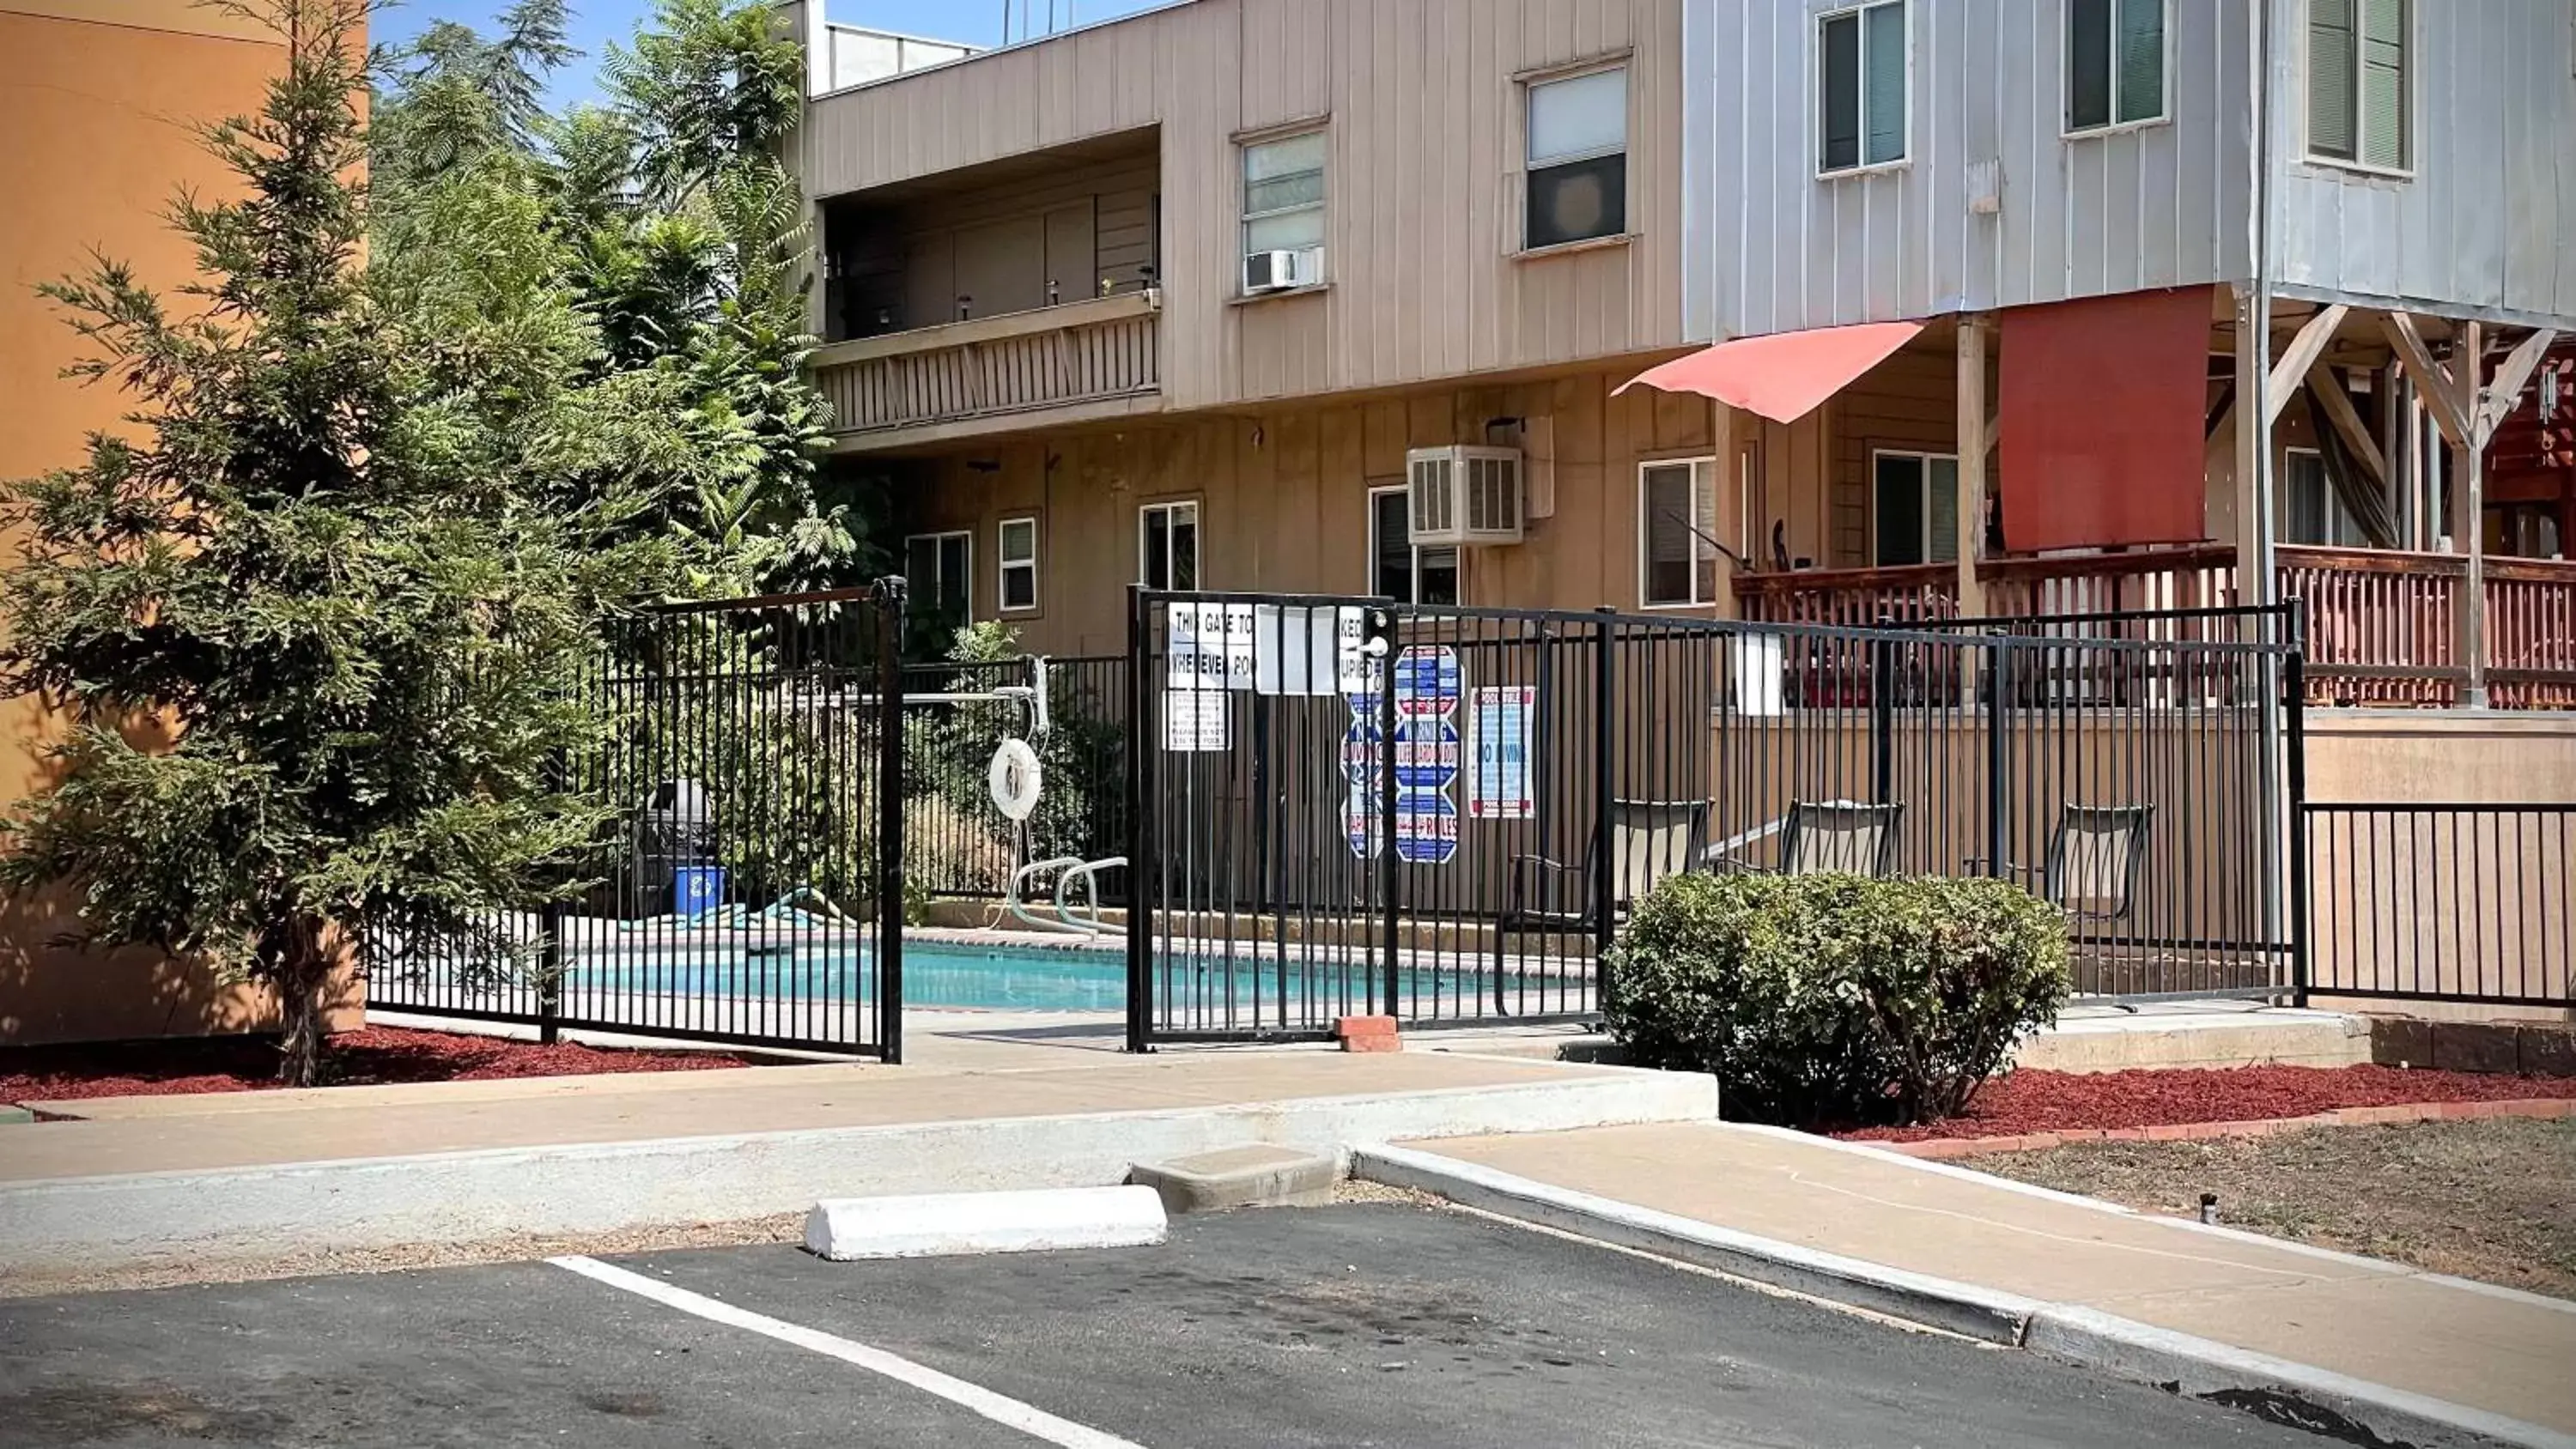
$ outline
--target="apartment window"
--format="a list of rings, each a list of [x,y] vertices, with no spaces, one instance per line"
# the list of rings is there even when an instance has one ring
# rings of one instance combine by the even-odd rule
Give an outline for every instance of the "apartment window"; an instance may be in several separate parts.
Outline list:
[[[1421,605],[1456,605],[1459,601],[1459,550],[1454,547],[1421,548],[1410,542],[1410,496],[1407,487],[1397,485],[1370,489],[1370,589],[1373,594]]]
[[[1148,588],[1187,591],[1199,589],[1199,505],[1196,501],[1149,504],[1139,510],[1140,542],[1140,582]]]
[[[1524,247],[1532,250],[1626,233],[1627,69],[1620,67],[1528,84],[1526,112],[1527,150]]]
[[[1906,0],[1885,1],[1827,14],[1819,18],[1818,60],[1821,125],[1820,172],[1828,174],[1903,161],[1908,153],[1908,24]]]
[[[2308,153],[2316,158],[2400,171],[2410,166],[2411,0],[2308,0]]]
[[[2163,119],[2166,114],[2166,52],[2167,0],[2067,0],[2067,131],[2080,132]]]
[[[1960,556],[1957,505],[1957,461],[1955,456],[1883,451],[1873,454],[1875,517],[1874,565],[1892,567],[1954,561]]]
[[[1326,135],[1315,131],[1241,147],[1243,177],[1242,226],[1243,251],[1247,256],[1276,251],[1318,253],[1326,240],[1325,190]]]
[[[997,555],[999,562],[998,594],[999,608],[1004,611],[1034,610],[1038,605],[1038,518],[1030,516],[1003,519],[998,526]]]
[[[2348,514],[2333,487],[2322,454],[2314,449],[2286,449],[2279,481],[2283,543],[2329,547],[2357,547],[2365,545],[2364,535]]]
[[[905,571],[912,610],[931,615],[944,623],[963,624],[971,622],[971,534],[960,531],[913,535],[906,538]]]
[[[1641,601],[1649,607],[1707,605],[1717,602],[1718,563],[1715,460],[1703,459],[1645,464],[1640,471]]]

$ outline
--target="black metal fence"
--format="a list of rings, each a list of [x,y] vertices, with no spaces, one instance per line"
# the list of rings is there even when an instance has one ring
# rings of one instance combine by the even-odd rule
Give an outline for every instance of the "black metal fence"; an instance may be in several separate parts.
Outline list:
[[[901,591],[887,588],[658,608],[615,627],[589,672],[564,684],[572,702],[607,724],[598,747],[564,764],[574,784],[610,808],[594,849],[567,880],[567,894],[438,938],[376,941],[369,1004],[386,1010],[719,1041],[901,1057],[902,734],[883,725],[902,716]]]
[[[2314,995],[2553,1008],[2576,1008],[2576,1004],[2576,805],[2311,803],[2303,806],[2309,918],[2310,989]]]
[[[1127,660],[1115,655],[906,665],[905,682],[906,880],[917,897],[997,898],[1005,891],[1017,862],[1069,858],[1095,862],[1125,853]],[[1036,810],[1026,823],[1026,840],[992,800],[988,786],[993,755],[1003,739],[1026,739],[1039,756],[1043,785]],[[1126,872],[1112,869],[1097,878],[1104,902],[1122,902]]]
[[[2076,925],[2078,989],[2105,997],[2277,995],[2295,988],[2295,942],[2286,922],[2284,749],[2274,747],[2296,658],[2289,610],[2112,617],[2069,630],[1855,629],[1540,611],[1403,607],[1373,599],[1138,593],[1130,620],[1133,718],[1129,1029],[1132,1043],[1322,1034],[1338,1016],[1388,1011],[1418,1026],[1586,1016],[1602,1009],[1602,957],[1632,900],[1661,875],[1687,869],[2010,875],[2067,908]]]

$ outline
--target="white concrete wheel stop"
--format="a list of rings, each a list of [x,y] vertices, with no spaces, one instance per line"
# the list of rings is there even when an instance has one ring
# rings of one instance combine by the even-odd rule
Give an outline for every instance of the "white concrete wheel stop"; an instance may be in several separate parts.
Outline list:
[[[1168,1237],[1168,1221],[1162,1199],[1151,1186],[1117,1186],[833,1199],[818,1202],[806,1218],[805,1248],[828,1261],[840,1261],[1161,1245]]]

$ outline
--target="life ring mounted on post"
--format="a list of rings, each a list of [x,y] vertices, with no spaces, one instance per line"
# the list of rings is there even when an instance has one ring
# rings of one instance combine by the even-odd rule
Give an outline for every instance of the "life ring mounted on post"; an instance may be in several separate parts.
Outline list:
[[[991,763],[989,778],[990,795],[995,805],[1005,817],[1015,822],[1024,822],[1033,814],[1040,798],[1042,773],[1038,756],[1027,742],[1014,738],[1004,740],[997,749]]]

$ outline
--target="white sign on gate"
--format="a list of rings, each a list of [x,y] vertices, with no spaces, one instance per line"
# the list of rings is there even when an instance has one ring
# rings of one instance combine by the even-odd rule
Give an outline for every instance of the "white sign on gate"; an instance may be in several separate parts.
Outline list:
[[[1173,689],[1164,693],[1164,747],[1169,752],[1223,752],[1230,747],[1228,696],[1227,692]]]

